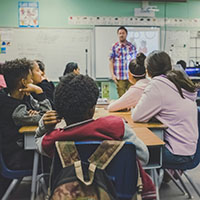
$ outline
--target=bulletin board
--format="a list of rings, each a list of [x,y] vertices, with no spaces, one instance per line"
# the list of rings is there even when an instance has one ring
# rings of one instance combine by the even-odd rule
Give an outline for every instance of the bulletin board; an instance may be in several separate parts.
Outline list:
[[[190,55],[190,47],[191,43],[190,38],[190,32],[189,30],[185,31],[175,30],[169,30],[171,31],[166,31],[166,37],[165,48],[164,50],[170,55],[172,62],[172,64],[176,64],[177,61],[182,60],[186,61],[188,63]],[[163,32],[163,36],[164,38],[164,34]]]
[[[118,41],[117,30],[120,26],[96,26],[94,30],[95,34],[95,38],[94,42],[95,46],[95,54],[94,58],[95,64],[95,72],[96,78],[110,78],[111,76],[109,68],[109,56],[113,44]],[[126,27],[128,31],[127,41],[128,40],[129,41],[136,46],[137,52],[141,52],[144,48],[145,46],[145,52],[143,52],[147,55],[154,50],[159,50],[160,48],[160,28],[158,27],[134,27],[128,26],[130,27]]]
[[[3,62],[7,60],[12,60],[16,58],[21,58],[25,57],[29,59],[35,59],[43,61],[46,67],[46,72],[49,79],[53,81],[58,81],[58,77],[62,75],[65,67],[68,62],[77,62],[80,68],[82,74],[86,74],[86,70],[89,75],[92,74],[92,44],[93,33],[92,29],[59,29],[39,28],[35,29],[27,28],[0,28],[0,62]]]

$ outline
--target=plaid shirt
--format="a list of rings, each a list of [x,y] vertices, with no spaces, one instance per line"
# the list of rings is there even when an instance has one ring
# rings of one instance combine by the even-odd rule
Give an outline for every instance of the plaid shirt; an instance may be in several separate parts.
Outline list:
[[[130,42],[126,41],[126,44],[121,44],[118,42],[116,42],[113,46],[111,50],[110,56],[109,58],[113,60],[114,64],[114,73],[116,76],[118,80],[128,80],[128,76],[129,64],[132,59],[136,58],[137,50],[136,52],[136,47],[132,44]]]

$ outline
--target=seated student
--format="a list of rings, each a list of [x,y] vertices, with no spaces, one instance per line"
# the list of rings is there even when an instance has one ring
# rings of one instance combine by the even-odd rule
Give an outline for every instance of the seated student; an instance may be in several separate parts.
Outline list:
[[[65,76],[65,75],[73,72],[75,74],[80,74],[80,68],[79,68],[77,63],[71,62],[69,62],[66,66],[65,70],[64,71],[63,76]]]
[[[8,168],[13,169],[31,169],[33,165],[33,151],[25,151],[23,146],[23,134],[19,134],[18,129],[25,125],[37,125],[39,120],[46,111],[51,109],[50,102],[46,99],[42,89],[37,86],[32,84],[31,64],[28,60],[24,59],[18,59],[11,61],[6,61],[4,65],[1,66],[1,74],[3,74],[8,88],[0,89],[0,131],[1,143],[0,145],[4,160]],[[7,185],[9,181],[0,175],[0,196],[4,193]],[[32,92],[38,94],[38,100],[34,99],[30,94]]]
[[[181,67],[185,70],[187,66],[186,62],[184,60],[181,60],[177,61],[176,65],[177,64],[181,65]]]
[[[0,89],[7,87],[6,86],[6,85],[3,75],[0,75]]]
[[[129,65],[129,82],[133,84],[123,96],[122,96],[117,100],[113,102],[109,105],[107,109],[110,111],[116,111],[121,110],[126,108],[129,109],[132,107],[135,107],[141,96],[146,86],[148,85],[149,81],[149,80],[145,78],[146,76],[146,71],[144,65],[144,61],[146,57],[143,53],[138,53],[136,57],[136,59],[132,60]]]
[[[145,144],[137,137],[133,131],[124,120],[118,117],[114,116],[110,116],[99,118],[96,120],[92,119],[95,111],[95,106],[99,95],[99,91],[95,82],[92,78],[82,75],[76,75],[72,73],[68,75],[63,77],[57,86],[55,92],[55,107],[56,111],[52,111],[47,112],[39,123],[39,127],[36,132],[36,142],[39,152],[43,153],[51,157],[53,156],[54,150],[55,141],[71,140],[74,141],[101,140],[123,140],[131,142],[136,146],[136,152],[139,158],[143,164],[147,164],[149,157],[149,153],[147,148]],[[67,125],[64,129],[54,129],[55,125],[59,121],[58,116],[60,118],[64,118]],[[59,114],[57,116],[56,112]]]
[[[52,107],[53,107],[53,96],[55,87],[53,83],[54,82],[48,81],[48,79],[46,77],[44,69],[46,69],[45,68],[44,64],[40,61],[38,60],[36,60],[32,62],[32,66],[31,68],[32,72],[32,76],[33,84],[37,85],[37,86],[41,87],[47,98],[50,102]],[[36,94],[32,94],[34,98],[36,98]]]
[[[148,75],[152,78],[149,85],[146,88],[140,100],[132,112],[132,117],[133,121],[138,122],[147,122],[153,117],[154,117],[168,127],[164,132],[164,136],[165,146],[163,149],[163,167],[166,164],[178,164],[185,163],[192,160],[194,154],[196,150],[198,136],[197,115],[196,95],[196,90],[195,86],[191,80],[187,77],[180,71],[171,70],[172,68],[171,64],[171,60],[168,54],[162,51],[154,51],[147,57],[145,61],[145,65],[147,68]]]
[[[0,89],[3,88],[7,87],[6,86],[6,85],[3,75],[0,74]],[[4,64],[0,63],[0,69],[2,64],[3,65]]]

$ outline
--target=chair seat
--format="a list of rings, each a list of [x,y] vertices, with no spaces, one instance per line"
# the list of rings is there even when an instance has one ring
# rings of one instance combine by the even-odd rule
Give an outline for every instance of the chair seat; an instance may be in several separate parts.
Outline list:
[[[26,176],[31,176],[32,174],[32,170],[12,170],[7,168],[3,159],[3,157],[1,153],[0,154],[0,158],[1,168],[1,172],[2,176],[6,177],[4,178],[13,179],[18,179],[22,178]]]

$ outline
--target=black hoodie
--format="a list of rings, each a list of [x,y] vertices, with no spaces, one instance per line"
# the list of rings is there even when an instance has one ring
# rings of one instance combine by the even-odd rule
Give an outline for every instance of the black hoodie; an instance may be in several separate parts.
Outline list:
[[[5,160],[9,161],[8,160],[13,158],[17,152],[23,150],[23,134],[19,134],[18,130],[19,130],[20,127],[27,125],[37,125],[41,117],[46,111],[51,109],[51,106],[49,101],[48,101],[43,93],[39,95],[37,100],[32,98],[31,94],[30,96],[25,96],[23,100],[16,99],[10,96],[6,88],[0,90],[0,136],[1,142],[0,146]],[[33,110],[37,110],[39,113],[33,116],[30,116],[28,112],[28,111],[32,109]]]

